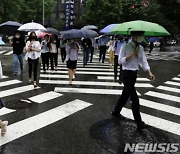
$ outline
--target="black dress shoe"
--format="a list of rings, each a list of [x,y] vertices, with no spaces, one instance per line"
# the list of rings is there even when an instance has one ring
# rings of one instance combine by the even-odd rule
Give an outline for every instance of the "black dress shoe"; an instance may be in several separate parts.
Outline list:
[[[142,121],[141,122],[137,122],[137,130],[140,131],[141,131],[149,127],[149,126]]]
[[[122,115],[121,114],[114,111],[111,112],[112,116],[116,117],[122,120],[123,120],[127,119]]]

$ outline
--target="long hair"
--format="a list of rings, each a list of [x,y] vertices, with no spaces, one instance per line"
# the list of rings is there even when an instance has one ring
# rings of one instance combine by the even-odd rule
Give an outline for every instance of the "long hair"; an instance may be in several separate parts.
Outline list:
[[[35,41],[39,41],[38,40],[37,36],[35,32],[31,32],[29,36],[29,39],[27,40],[32,41],[33,39],[32,35],[35,34],[36,38],[35,36]]]

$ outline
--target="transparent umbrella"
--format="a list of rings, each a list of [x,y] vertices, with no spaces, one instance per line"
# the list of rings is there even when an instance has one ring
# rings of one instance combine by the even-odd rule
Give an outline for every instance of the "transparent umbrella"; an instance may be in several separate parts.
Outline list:
[[[20,26],[18,30],[21,31],[28,31],[26,32],[30,31],[43,30],[45,31],[47,29],[42,25],[38,23],[33,22],[29,23],[23,24],[21,27]]]

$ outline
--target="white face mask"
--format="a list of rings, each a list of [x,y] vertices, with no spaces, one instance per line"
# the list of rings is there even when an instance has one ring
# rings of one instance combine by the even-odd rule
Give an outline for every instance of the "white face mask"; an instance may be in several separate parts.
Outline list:
[[[20,38],[20,35],[17,35],[14,37],[19,38]]]
[[[144,37],[145,36],[138,36],[137,39],[138,44],[139,43],[143,41]]]

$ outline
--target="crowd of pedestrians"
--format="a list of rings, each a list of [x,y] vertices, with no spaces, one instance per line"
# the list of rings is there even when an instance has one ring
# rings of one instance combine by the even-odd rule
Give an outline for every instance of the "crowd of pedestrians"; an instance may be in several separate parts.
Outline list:
[[[19,61],[21,71],[22,73],[24,68],[23,63],[23,56],[25,53],[25,59],[28,63],[29,84],[33,84],[35,89],[37,87],[38,77],[37,79],[38,74],[40,58],[42,59],[43,72],[46,73],[47,70],[51,69],[52,73],[57,70],[58,62],[58,49],[60,49],[61,55],[62,63],[66,62],[67,66],[67,71],[69,78],[69,86],[71,86],[75,77],[76,73],[78,54],[82,46],[83,60],[83,67],[86,67],[90,61],[92,64],[95,49],[99,49],[99,63],[102,61],[103,64],[105,61],[106,50],[109,54],[109,61],[111,70],[114,64],[114,82],[119,81],[120,85],[123,81],[124,87],[123,92],[114,109],[112,115],[119,118],[124,119],[120,112],[126,103],[129,97],[132,102],[132,107],[134,118],[137,123],[138,129],[142,129],[145,125],[141,118],[139,109],[140,111],[139,99],[134,86],[136,81],[137,76],[137,72],[139,69],[139,65],[146,71],[147,71],[151,79],[154,80],[155,78],[151,72],[144,53],[143,48],[140,44],[142,36],[142,32],[132,32],[132,36],[130,40],[121,35],[108,37],[104,35],[100,37],[97,42],[95,39],[86,38],[82,38],[81,42],[77,43],[72,39],[58,39],[58,37],[54,35],[45,35],[42,41],[39,40],[35,32],[31,32],[26,42],[17,30],[14,37],[10,42],[13,48],[13,75],[16,75],[18,70],[17,66]],[[4,133],[6,132],[8,122],[0,120],[0,124],[1,132]],[[91,53],[90,59],[88,58]]]

